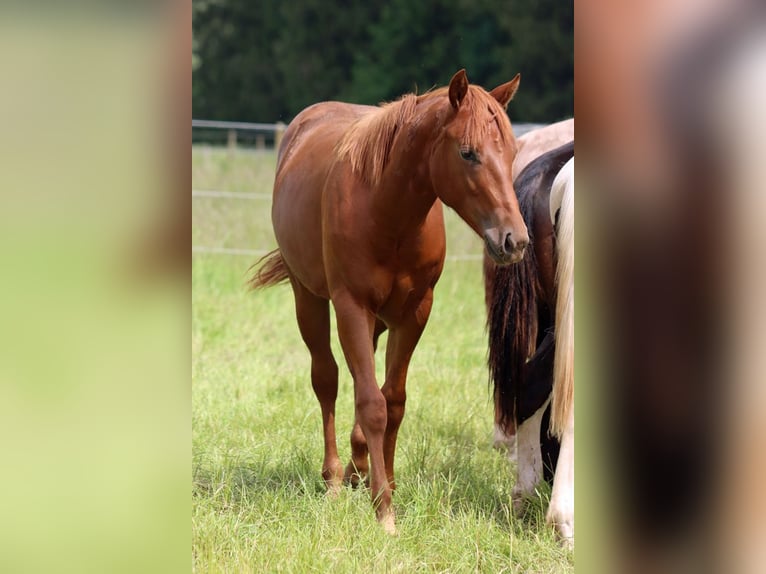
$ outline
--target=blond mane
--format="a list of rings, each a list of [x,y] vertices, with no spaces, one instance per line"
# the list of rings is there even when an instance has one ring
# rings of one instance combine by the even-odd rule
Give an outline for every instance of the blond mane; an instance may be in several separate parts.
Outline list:
[[[561,439],[568,425],[574,404],[574,259],[575,255],[574,224],[574,157],[567,162],[554,179],[550,198],[552,211],[559,204],[559,212],[556,239],[558,254],[556,273],[557,296],[555,326],[555,351],[550,423],[549,427],[551,434]]]
[[[406,94],[396,101],[382,104],[376,109],[362,116],[352,124],[338,144],[336,150],[337,158],[349,160],[353,172],[369,185],[374,186],[378,184],[389,161],[395,138],[404,125],[412,121],[418,104],[442,98],[447,106],[447,88],[440,88],[421,95]],[[480,87],[471,85],[468,93],[461,105],[461,111],[467,107],[467,114],[460,116],[465,118],[461,144],[472,147],[477,146],[489,136],[491,124],[495,123],[500,140],[504,143],[512,140],[513,134],[510,123],[504,109],[490,94]],[[455,116],[449,115],[447,119],[451,120]]]
[[[377,185],[389,160],[391,150],[396,134],[405,123],[409,122],[414,114],[418,98],[415,94],[406,94],[396,101],[383,104],[377,109],[364,115],[354,122],[340,141],[336,153],[339,158],[347,158],[351,165],[352,171],[358,175],[367,183],[371,185]]]

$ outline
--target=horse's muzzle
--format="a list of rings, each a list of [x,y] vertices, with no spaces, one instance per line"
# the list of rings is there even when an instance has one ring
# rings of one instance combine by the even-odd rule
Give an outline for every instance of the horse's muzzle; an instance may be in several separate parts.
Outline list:
[[[529,236],[525,229],[522,233],[515,233],[509,230],[500,228],[494,228],[486,231],[484,237],[486,248],[488,253],[494,262],[498,265],[505,265],[517,263],[523,258],[525,250],[529,242]]]

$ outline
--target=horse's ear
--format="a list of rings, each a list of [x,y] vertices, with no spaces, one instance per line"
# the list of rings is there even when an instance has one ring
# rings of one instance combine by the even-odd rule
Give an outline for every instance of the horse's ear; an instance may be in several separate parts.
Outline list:
[[[517,73],[515,77],[510,81],[497,87],[489,93],[505,108],[512,99],[518,88],[520,81],[520,73]]]
[[[468,80],[466,74],[465,69],[462,69],[453,75],[449,85],[449,99],[452,106],[457,110],[468,91]]]

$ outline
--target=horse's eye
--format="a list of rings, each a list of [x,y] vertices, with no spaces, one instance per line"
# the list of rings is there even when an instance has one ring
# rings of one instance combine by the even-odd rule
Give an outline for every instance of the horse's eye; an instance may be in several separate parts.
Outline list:
[[[460,148],[460,154],[461,158],[467,161],[474,163],[479,163],[479,161],[475,150],[468,148]]]

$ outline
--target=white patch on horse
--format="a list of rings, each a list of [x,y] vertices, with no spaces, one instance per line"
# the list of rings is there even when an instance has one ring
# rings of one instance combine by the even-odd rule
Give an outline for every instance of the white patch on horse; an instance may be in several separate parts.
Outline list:
[[[517,444],[516,433],[511,434],[507,434],[501,426],[497,422],[494,426],[494,431],[492,444],[493,448],[500,450],[506,449],[507,451],[508,460],[512,463],[516,463],[517,459]]]
[[[550,401],[550,397],[534,414],[518,426],[516,434],[517,438],[517,479],[512,491],[512,499],[514,511],[518,513],[522,510],[525,499],[534,493],[534,489],[543,477],[543,469],[540,440],[540,432],[543,415]]]
[[[554,527],[566,546],[570,548],[574,548],[574,409],[571,409],[566,427],[562,437],[561,447],[555,473],[550,503],[546,516],[546,522]]]

